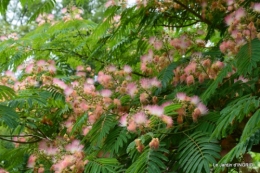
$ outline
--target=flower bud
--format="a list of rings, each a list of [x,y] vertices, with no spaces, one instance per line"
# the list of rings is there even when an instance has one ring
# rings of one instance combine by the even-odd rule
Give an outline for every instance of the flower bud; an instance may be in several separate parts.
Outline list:
[[[149,147],[154,150],[157,150],[159,147],[159,139],[157,138],[153,138],[151,142],[149,143]]]
[[[159,99],[155,96],[153,96],[152,99],[153,104],[156,104],[158,100]]]
[[[188,77],[187,75],[186,82],[186,83],[188,86],[195,83],[195,81],[193,75],[189,75]]]
[[[145,147],[144,146],[143,144],[142,144],[140,139],[136,139],[135,142],[137,151],[141,153]]]
[[[194,122],[197,122],[198,117],[201,115],[201,111],[197,108],[195,109],[194,110],[192,114],[192,117]]]
[[[186,114],[186,110],[183,108],[179,108],[177,111],[178,115],[181,116],[185,116]]]
[[[177,120],[178,124],[182,124],[183,122],[183,116],[182,115],[178,115]]]

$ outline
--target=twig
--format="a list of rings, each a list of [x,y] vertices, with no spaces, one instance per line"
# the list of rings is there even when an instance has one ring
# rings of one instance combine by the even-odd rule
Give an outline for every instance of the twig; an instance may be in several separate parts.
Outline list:
[[[25,142],[21,141],[17,141],[13,140],[0,137],[1,140],[3,140],[16,143],[28,144],[31,143],[36,143],[42,140],[43,139],[39,139],[32,141],[27,141]]]

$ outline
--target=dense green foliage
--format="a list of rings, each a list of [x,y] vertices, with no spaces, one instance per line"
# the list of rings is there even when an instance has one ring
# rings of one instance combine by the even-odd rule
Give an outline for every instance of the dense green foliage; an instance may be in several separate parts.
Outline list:
[[[256,171],[259,157],[256,153],[249,155],[250,151],[259,152],[260,133],[259,96],[259,62],[260,38],[258,17],[260,12],[260,3],[252,1],[203,1],[197,0],[187,1],[183,0],[145,1],[138,2],[134,6],[128,7],[126,2],[107,1],[101,23],[94,17],[91,21],[91,15],[85,15],[79,5],[89,10],[90,4],[80,0],[75,2],[79,7],[69,4],[68,8],[62,10],[60,20],[42,13],[51,11],[55,5],[55,1],[38,1],[44,4],[32,10],[28,16],[39,24],[34,30],[15,35],[10,34],[1,37],[0,50],[0,101],[0,172],[36,172],[41,173],[46,172],[109,173],[113,172],[144,173],[164,172],[173,173],[198,173],[242,171]],[[5,15],[9,1],[1,1],[0,12]],[[250,163],[254,163],[254,167],[248,168],[233,166],[238,163]],[[32,7],[36,1],[21,1],[22,7]],[[233,164],[226,167],[216,166],[216,164]]]

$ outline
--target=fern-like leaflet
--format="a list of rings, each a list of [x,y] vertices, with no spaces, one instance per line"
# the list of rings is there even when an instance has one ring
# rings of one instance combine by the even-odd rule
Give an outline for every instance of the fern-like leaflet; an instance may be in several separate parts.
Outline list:
[[[178,154],[179,152],[179,163],[185,172],[200,172],[198,173],[206,172],[206,173],[210,172],[210,168],[209,165],[215,163],[216,163],[216,158],[219,158],[220,147],[217,140],[209,140],[209,134],[203,132],[197,131],[192,134],[189,135],[185,133],[183,134],[187,137],[184,140],[179,143]]]
[[[148,145],[134,163],[126,170],[126,173],[160,173],[167,169],[165,162],[169,161],[168,160],[168,158],[164,155],[169,153],[169,151],[165,148],[165,144],[160,144],[159,148],[155,150],[150,148]]]

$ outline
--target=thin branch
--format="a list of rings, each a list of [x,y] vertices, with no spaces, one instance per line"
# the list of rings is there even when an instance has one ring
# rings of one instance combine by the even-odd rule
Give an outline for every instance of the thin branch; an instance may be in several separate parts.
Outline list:
[[[181,2],[177,0],[172,0],[175,2],[191,13],[195,16],[199,18],[200,20],[208,25],[212,25],[211,21],[207,20],[209,19],[204,18],[199,14],[191,9],[187,6]],[[219,29],[222,29],[217,26],[216,27]]]
[[[43,135],[44,137],[34,135],[36,136],[36,137],[49,140],[50,141],[52,140],[47,136],[36,126],[37,130],[36,132],[39,134]],[[36,130],[31,128],[25,124],[25,127],[33,131],[34,131]]]
[[[39,136],[31,134],[26,134],[28,135],[0,135],[0,137],[36,137],[41,138]]]
[[[143,74],[133,71],[132,74],[143,77],[150,77],[148,76]]]
[[[42,140],[43,139],[39,139],[32,141],[28,141],[24,142],[22,141],[17,141],[9,139],[8,139],[1,137],[0,138],[2,140],[11,142],[25,144],[36,143]]]
[[[155,25],[158,26],[171,27],[177,28],[181,28],[191,26],[200,22],[199,20],[198,20],[194,22],[189,24],[183,25],[164,25],[166,24],[159,25]]]

